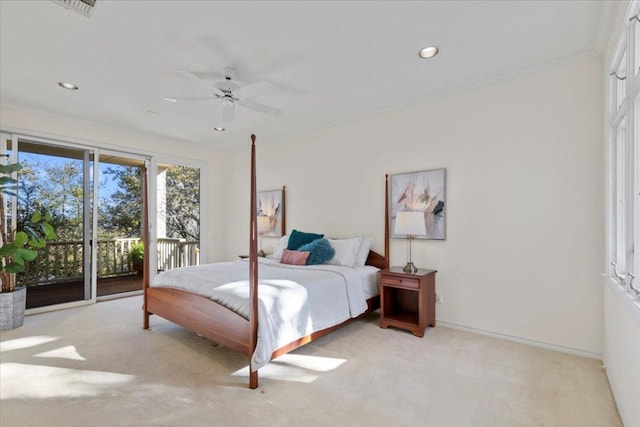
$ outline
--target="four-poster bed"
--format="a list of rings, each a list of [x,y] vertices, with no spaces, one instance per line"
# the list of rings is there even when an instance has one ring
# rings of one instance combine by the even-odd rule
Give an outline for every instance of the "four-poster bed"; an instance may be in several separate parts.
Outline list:
[[[248,303],[246,296],[247,280],[225,283],[231,269],[244,268],[243,273],[246,278],[246,265],[241,261],[166,271],[161,275],[165,284],[150,286],[146,278],[144,286],[143,328],[149,329],[149,315],[155,314],[222,345],[248,356],[250,360],[249,367],[249,386],[253,389],[258,386],[257,369],[268,361],[325,335],[348,323],[363,314],[379,308],[380,300],[376,285],[374,295],[363,293],[359,309],[354,310],[335,316],[336,323],[316,322],[313,313],[309,314],[307,305],[318,305],[311,298],[320,291],[300,287],[296,281],[300,278],[305,267],[283,266],[294,279],[284,280],[274,272],[278,267],[264,259],[261,265],[262,281],[258,287],[259,276],[256,189],[255,135],[251,135],[250,244],[248,264],[249,273],[248,288]],[[321,328],[317,330],[304,326],[299,330],[308,331],[287,342],[266,339],[265,328],[281,325],[265,315],[269,305],[283,306],[292,295],[301,295],[306,322],[320,324]],[[182,288],[178,282],[196,281],[196,276],[214,276],[209,269],[217,265],[224,271],[211,294],[218,293],[218,299]],[[347,295],[361,292],[348,282],[349,275],[357,274],[339,270],[347,267],[325,266],[329,271],[315,271],[312,281],[317,282],[331,276],[333,281],[342,276]],[[365,264],[381,269],[388,268],[388,255],[384,256],[370,250]],[[385,254],[389,254],[388,208],[388,181],[385,186]],[[280,302],[273,296],[275,288],[282,288],[294,293],[283,296]],[[344,286],[339,284],[328,284],[324,281],[320,292],[327,293],[326,289]],[[220,299],[235,301],[237,305],[229,304],[223,305]],[[267,303],[258,297],[259,288],[265,293],[262,297],[268,299]],[[226,287],[229,293],[217,292]],[[145,268],[148,274],[148,261],[145,259]],[[260,352],[262,359],[255,359]],[[275,317],[284,317],[280,312]],[[356,303],[349,300],[351,307]],[[259,339],[259,326],[262,335]],[[296,329],[296,324],[289,329]]]

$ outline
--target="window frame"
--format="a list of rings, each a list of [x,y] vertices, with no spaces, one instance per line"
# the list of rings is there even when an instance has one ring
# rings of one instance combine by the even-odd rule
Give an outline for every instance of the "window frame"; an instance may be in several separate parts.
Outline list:
[[[637,57],[640,45],[640,0],[634,0],[630,5],[609,65],[607,124],[608,133],[607,150],[607,172],[608,178],[607,193],[607,271],[606,277],[633,310],[635,315],[640,319],[640,277],[632,281],[632,275],[640,276],[640,87],[640,58]]]

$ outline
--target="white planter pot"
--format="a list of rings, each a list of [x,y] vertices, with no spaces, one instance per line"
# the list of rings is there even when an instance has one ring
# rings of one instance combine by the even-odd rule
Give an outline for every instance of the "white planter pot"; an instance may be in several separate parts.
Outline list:
[[[0,330],[9,330],[17,328],[23,325],[26,302],[26,287],[22,287],[13,292],[0,293]]]

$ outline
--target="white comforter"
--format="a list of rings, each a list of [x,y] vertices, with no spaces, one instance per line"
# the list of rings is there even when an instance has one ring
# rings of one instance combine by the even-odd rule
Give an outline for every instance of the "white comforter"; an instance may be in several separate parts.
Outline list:
[[[372,267],[361,269],[331,265],[297,266],[282,264],[274,260],[260,258],[259,277],[258,337],[256,350],[252,356],[252,365],[255,370],[267,364],[274,350],[311,333],[336,325],[352,317],[356,317],[368,309],[366,300],[370,295]],[[169,270],[155,277],[150,286],[177,288],[208,297],[248,319],[250,311],[248,261],[240,261],[210,264]]]

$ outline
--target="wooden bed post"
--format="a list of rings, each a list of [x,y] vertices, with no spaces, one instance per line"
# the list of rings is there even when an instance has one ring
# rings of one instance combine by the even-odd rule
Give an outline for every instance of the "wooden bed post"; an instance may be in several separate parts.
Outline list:
[[[258,387],[258,372],[253,370],[251,359],[256,347],[257,343],[258,311],[258,269],[257,244],[258,236],[257,231],[256,172],[255,145],[256,136],[252,133],[251,138],[252,143],[251,148],[251,153],[250,214],[250,242],[249,255],[250,274],[249,278],[250,282],[250,300],[251,304],[250,319],[250,327],[251,331],[249,339],[249,347],[250,351],[249,358],[249,385],[252,390]]]
[[[389,175],[385,173],[385,238],[385,269],[388,269],[390,264],[389,245],[389,226],[390,228],[389,221]]]
[[[283,186],[282,189],[282,198],[281,196],[282,201],[281,205],[282,215],[282,221],[281,230],[283,237],[286,233],[286,218],[285,199],[286,201],[285,194],[285,186]]]
[[[150,264],[149,238],[150,236],[149,228],[148,193],[148,171],[146,160],[142,169],[143,191],[142,199],[143,207],[142,230],[142,238],[144,250],[143,265],[143,329],[149,329],[149,320],[150,314],[147,310],[147,289],[149,286]]]

